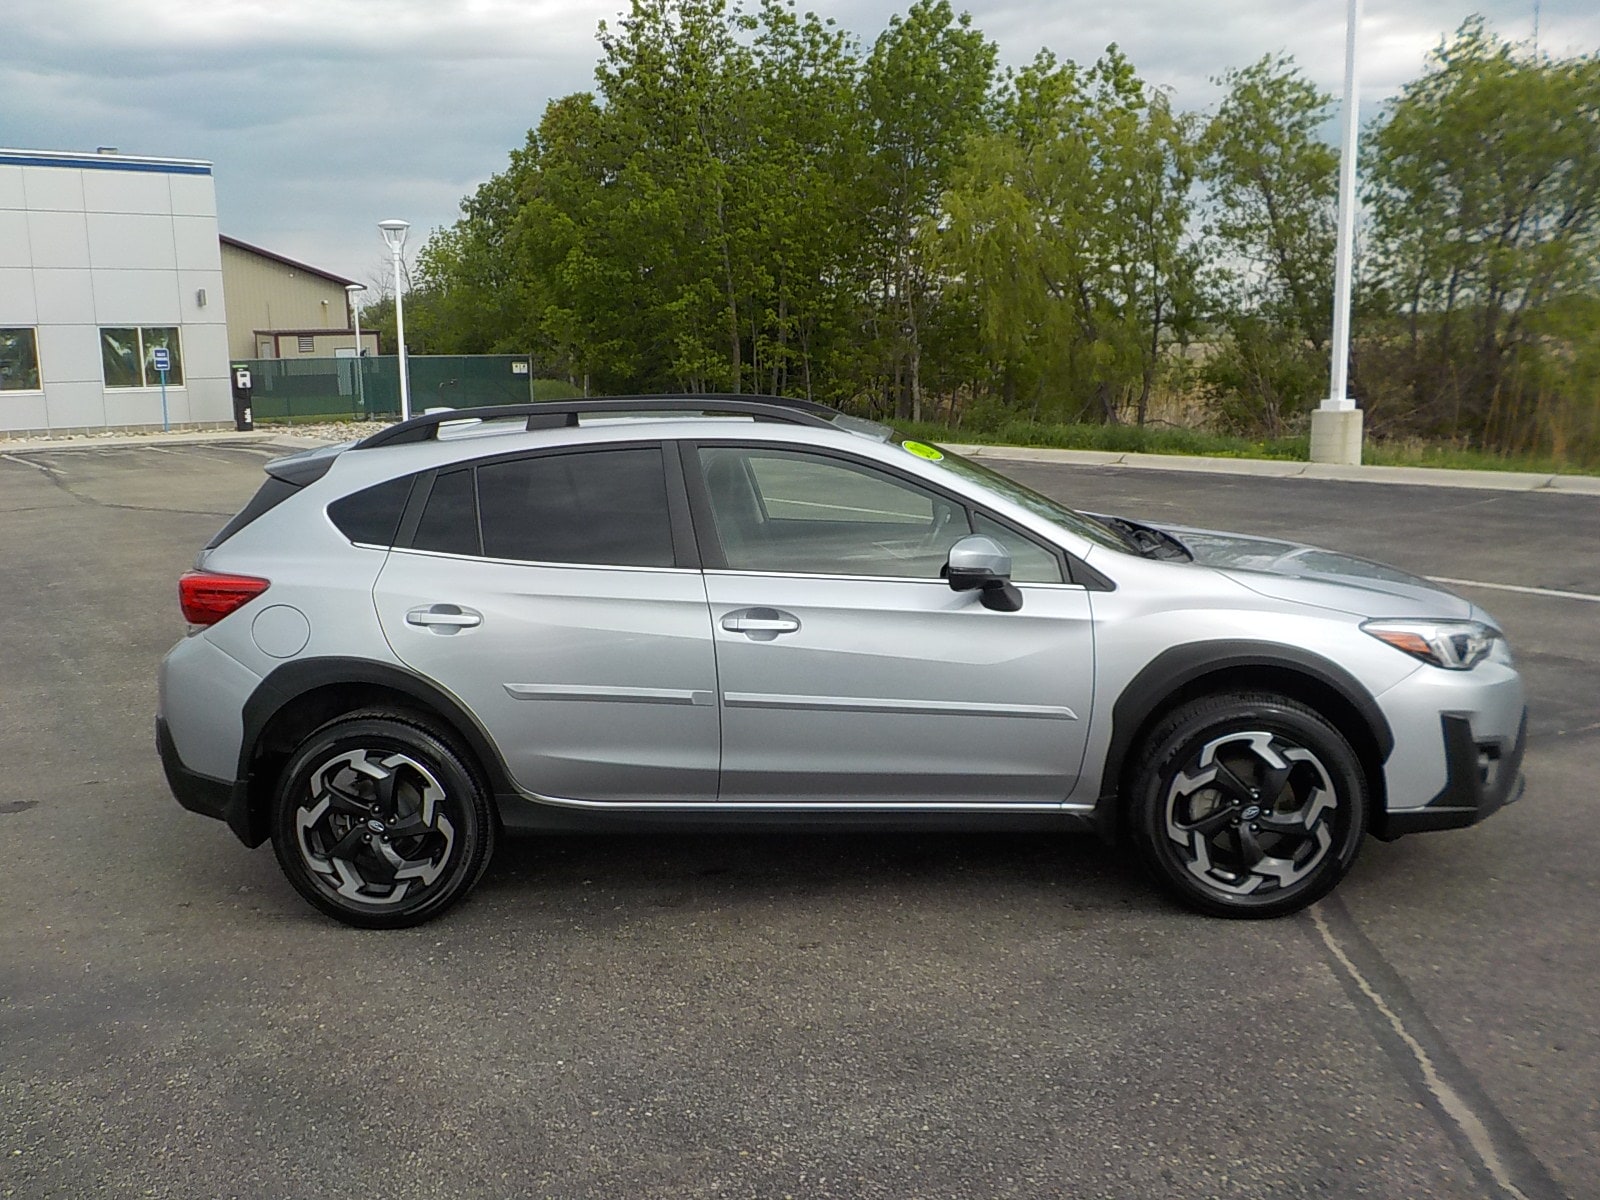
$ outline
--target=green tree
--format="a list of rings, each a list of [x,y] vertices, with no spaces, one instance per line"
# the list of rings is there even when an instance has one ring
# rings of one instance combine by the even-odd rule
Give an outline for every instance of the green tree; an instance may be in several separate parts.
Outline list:
[[[1227,92],[1204,134],[1202,176],[1209,188],[1211,217],[1207,229],[1216,259],[1214,273],[1219,343],[1203,371],[1214,405],[1227,425],[1278,436],[1288,418],[1309,409],[1327,375],[1326,353],[1330,335],[1336,210],[1337,153],[1321,139],[1334,99],[1314,86],[1288,56],[1268,56],[1247,67],[1228,71],[1217,81]]]
[[[927,229],[940,219],[940,201],[971,137],[987,128],[997,49],[972,26],[969,14],[956,16],[947,0],[915,0],[904,16],[895,15],[873,46],[862,69],[859,98],[870,158],[861,199],[865,215],[864,257],[859,261],[859,285],[872,304],[871,328],[899,415],[921,419],[925,324],[940,291],[928,257]]]
[[[1198,165],[1193,121],[1172,111],[1167,94],[1147,86],[1114,44],[1091,71],[1091,134],[1094,157],[1103,192],[1101,284],[1111,314],[1104,323],[1103,340],[1111,343],[1121,364],[1137,375],[1136,421],[1143,426],[1167,338],[1191,333],[1196,313],[1199,254],[1188,232],[1193,214],[1192,190]],[[1106,419],[1115,419],[1115,409],[1101,404]]]
[[[1117,49],[1113,47],[1087,72],[1046,52],[1009,80],[996,132],[974,139],[945,199],[947,213],[939,237],[950,277],[975,300],[982,339],[1002,382],[1002,404],[1012,410],[1024,396],[1030,413],[1116,421],[1122,404],[1131,402],[1142,424],[1168,338],[1192,324],[1198,259],[1189,236],[1194,149],[1188,122],[1172,113],[1164,94],[1146,88]]]
[[[1575,343],[1600,335],[1600,329],[1580,324],[1600,291],[1600,57],[1546,58],[1504,42],[1473,17],[1434,53],[1424,75],[1401,91],[1370,143],[1366,168],[1375,279],[1400,315],[1399,327],[1377,347],[1374,369],[1361,373],[1380,419],[1500,449],[1528,449],[1542,437],[1536,418]],[[1593,397],[1570,395],[1565,403],[1596,403]]]

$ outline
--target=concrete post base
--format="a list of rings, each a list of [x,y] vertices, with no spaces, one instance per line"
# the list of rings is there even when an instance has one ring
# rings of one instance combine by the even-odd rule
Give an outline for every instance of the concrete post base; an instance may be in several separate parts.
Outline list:
[[[1361,464],[1363,420],[1363,413],[1360,409],[1336,410],[1319,408],[1312,412],[1310,435],[1310,462],[1355,465]]]

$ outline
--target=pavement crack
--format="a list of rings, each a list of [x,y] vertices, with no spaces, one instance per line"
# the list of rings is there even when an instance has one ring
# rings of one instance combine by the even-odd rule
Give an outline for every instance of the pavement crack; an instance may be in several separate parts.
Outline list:
[[[1560,1186],[1453,1050],[1399,975],[1363,932],[1337,895],[1316,903],[1307,913],[1311,935],[1327,954],[1330,965],[1390,1060],[1458,1148],[1471,1169],[1496,1200],[1569,1200]]]
[[[32,462],[12,454],[0,453],[0,460],[10,461],[32,468],[46,475],[55,486],[74,501],[94,507],[119,511],[171,513],[175,514],[226,518],[233,515],[232,510],[196,510],[176,509],[159,505],[140,505],[109,502],[75,491],[66,480],[64,473],[50,465]]]

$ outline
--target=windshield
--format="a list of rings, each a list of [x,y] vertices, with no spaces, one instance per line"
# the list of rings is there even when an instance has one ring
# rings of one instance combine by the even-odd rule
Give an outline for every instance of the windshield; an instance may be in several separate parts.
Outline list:
[[[985,466],[947,450],[940,449],[940,465],[967,481],[976,483],[1018,505],[1031,513],[1068,530],[1087,541],[1126,553],[1130,548],[1128,542],[1111,529]]]

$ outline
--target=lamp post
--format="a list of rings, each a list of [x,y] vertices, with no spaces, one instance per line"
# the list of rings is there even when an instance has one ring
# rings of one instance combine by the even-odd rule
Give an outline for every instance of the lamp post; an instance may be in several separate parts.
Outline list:
[[[410,222],[398,219],[389,219],[379,222],[379,228],[385,241],[391,250],[393,262],[398,353],[401,417],[401,421],[410,420],[410,404],[408,370],[403,314],[401,254]]]
[[[357,412],[365,418],[364,397],[364,384],[361,361],[362,355],[362,346],[357,295],[366,290],[365,285],[357,283],[346,284],[347,299],[353,325],[355,348],[355,385]]]
[[[1329,397],[1312,413],[1310,457],[1313,462],[1359,464],[1361,459],[1363,415],[1348,394],[1348,370],[1356,192],[1357,143],[1359,134],[1358,101],[1357,42],[1362,0],[1348,0],[1345,88],[1343,103],[1335,285]]]

